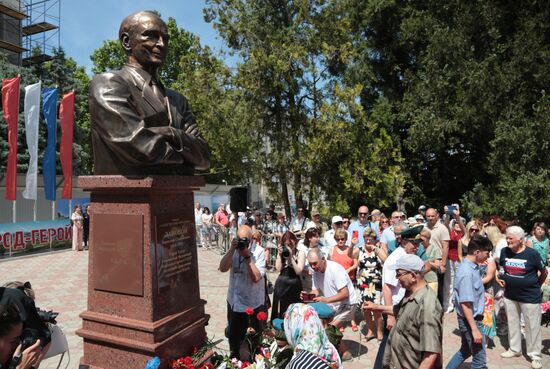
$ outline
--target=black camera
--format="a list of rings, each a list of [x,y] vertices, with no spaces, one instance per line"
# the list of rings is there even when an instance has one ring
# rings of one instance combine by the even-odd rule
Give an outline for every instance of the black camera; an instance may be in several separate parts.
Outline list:
[[[290,252],[286,247],[284,248],[283,249],[282,254],[281,254],[283,258],[288,258],[290,256]]]
[[[20,338],[21,340],[21,351],[23,351],[27,348],[35,344],[38,339],[40,339],[40,344],[42,348],[46,346],[51,340],[51,333],[48,328],[42,329],[40,330],[32,328],[24,328],[22,334]]]
[[[237,244],[237,249],[240,250],[244,250],[242,249],[248,248],[249,244],[250,244],[250,240],[247,238],[239,238]]]
[[[41,320],[46,323],[57,324],[57,323],[56,319],[59,314],[58,312],[55,312],[51,310],[49,311],[44,310],[37,308],[37,312]]]

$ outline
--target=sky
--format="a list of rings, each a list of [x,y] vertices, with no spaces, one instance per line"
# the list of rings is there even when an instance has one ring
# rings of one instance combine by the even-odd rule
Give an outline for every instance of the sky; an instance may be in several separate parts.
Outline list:
[[[102,45],[103,41],[118,38],[118,31],[121,21],[128,15],[139,10],[158,10],[165,20],[173,16],[179,27],[191,32],[200,37],[201,44],[210,46],[216,52],[222,51],[223,43],[211,24],[205,22],[203,16],[204,0],[70,0],[61,0],[61,13],[60,42],[66,54],[76,60],[78,65],[85,66],[88,73],[91,74],[92,63],[90,57],[93,51]]]

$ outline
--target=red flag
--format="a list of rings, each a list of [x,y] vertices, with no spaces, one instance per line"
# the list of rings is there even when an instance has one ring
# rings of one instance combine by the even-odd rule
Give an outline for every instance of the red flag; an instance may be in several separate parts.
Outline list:
[[[62,199],[72,199],[72,177],[73,173],[72,160],[73,132],[74,132],[74,112],[75,108],[74,106],[75,98],[74,91],[63,95],[63,96],[59,112],[60,118],[60,123],[62,134],[60,146],[60,157],[64,179],[64,185],[62,191]]]
[[[19,110],[19,97],[20,77],[8,79],[2,79],[2,105],[4,118],[7,124],[8,132],[8,144],[9,150],[8,155],[6,181],[6,188],[5,199],[15,201],[16,197],[17,165],[18,116]]]

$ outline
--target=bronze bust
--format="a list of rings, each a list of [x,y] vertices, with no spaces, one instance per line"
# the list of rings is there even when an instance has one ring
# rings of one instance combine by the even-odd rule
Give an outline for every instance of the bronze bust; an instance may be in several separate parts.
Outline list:
[[[120,25],[119,36],[121,44],[128,56],[127,63],[119,70],[103,73],[95,76],[90,87],[89,105],[91,118],[92,137],[94,160],[94,175],[111,175],[140,176],[158,174],[193,174],[195,170],[206,170],[210,167],[208,145],[200,133],[186,98],[178,92],[164,87],[156,76],[166,57],[168,49],[168,33],[166,24],[154,12],[144,11],[127,16]]]

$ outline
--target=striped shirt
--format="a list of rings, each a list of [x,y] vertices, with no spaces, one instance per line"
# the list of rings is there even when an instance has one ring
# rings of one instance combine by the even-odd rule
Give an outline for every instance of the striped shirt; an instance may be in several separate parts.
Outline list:
[[[285,369],[328,369],[330,368],[327,362],[322,359],[318,356],[308,351],[300,350],[291,360]]]

